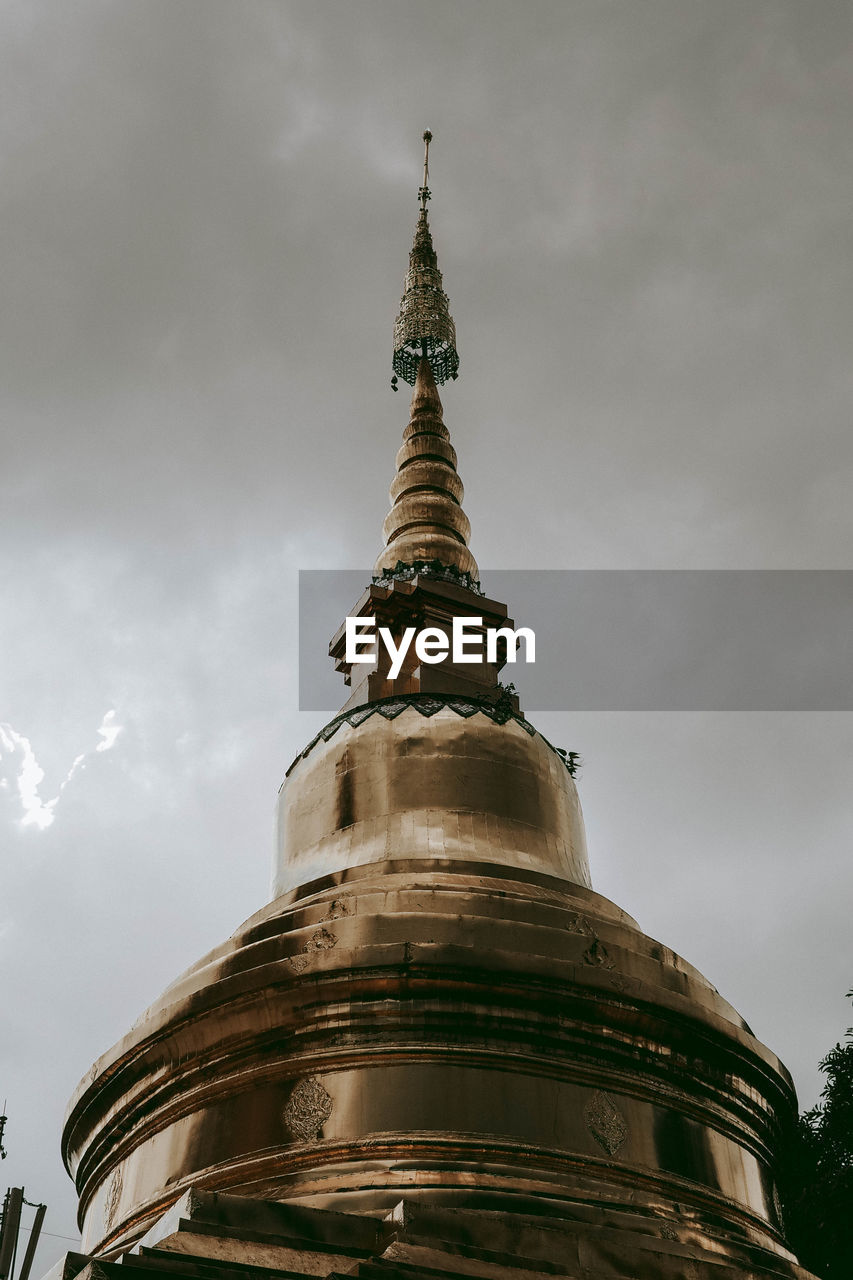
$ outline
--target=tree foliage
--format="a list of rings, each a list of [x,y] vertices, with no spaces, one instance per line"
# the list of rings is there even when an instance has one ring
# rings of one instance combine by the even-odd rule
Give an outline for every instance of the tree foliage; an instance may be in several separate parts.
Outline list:
[[[801,1116],[783,1151],[780,1185],[788,1241],[802,1265],[824,1280],[850,1280],[853,1275],[853,1090],[853,1032],[853,1028],[847,1030],[844,1044],[837,1044],[819,1064],[826,1077],[821,1103]]]

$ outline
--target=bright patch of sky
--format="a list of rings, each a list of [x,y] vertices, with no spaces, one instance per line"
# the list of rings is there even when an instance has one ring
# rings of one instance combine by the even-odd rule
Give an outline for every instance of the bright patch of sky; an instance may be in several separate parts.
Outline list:
[[[102,739],[95,747],[76,756],[53,797],[49,799],[42,798],[40,790],[46,776],[29,739],[7,723],[0,723],[0,788],[8,792],[14,786],[22,809],[18,821],[20,827],[42,831],[51,826],[55,819],[55,811],[65,789],[76,775],[85,768],[88,758],[96,752],[111,750],[123,728],[115,723],[116,710],[111,708],[105,715],[97,732]]]
[[[115,709],[111,709],[106,714],[97,732],[103,740],[96,747],[96,752],[104,752],[110,750],[114,745],[117,738],[122,731],[122,727],[115,724],[115,719],[116,713]]]

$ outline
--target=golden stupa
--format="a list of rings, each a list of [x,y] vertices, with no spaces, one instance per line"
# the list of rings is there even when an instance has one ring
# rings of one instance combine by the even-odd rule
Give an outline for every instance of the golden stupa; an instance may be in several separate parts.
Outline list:
[[[83,1249],[57,1265],[57,1280],[105,1280],[115,1267],[233,1280],[258,1276],[452,1277],[703,1280],[807,1277],[786,1246],[775,1180],[780,1135],[796,1110],[789,1073],[704,977],[591,887],[582,815],[571,765],[526,720],[513,692],[499,685],[499,663],[460,666],[407,663],[393,680],[386,661],[353,669],[340,632],[329,649],[351,690],[345,706],[292,763],[281,790],[272,901],[174,983],[82,1080],[69,1107],[62,1149],[79,1191]],[[426,168],[416,234],[395,334],[395,372],[415,386],[374,577],[354,611],[398,631],[410,622],[450,629],[454,617],[477,615],[488,625],[507,625],[506,607],[482,594],[437,384],[457,375],[455,334],[430,235]]]

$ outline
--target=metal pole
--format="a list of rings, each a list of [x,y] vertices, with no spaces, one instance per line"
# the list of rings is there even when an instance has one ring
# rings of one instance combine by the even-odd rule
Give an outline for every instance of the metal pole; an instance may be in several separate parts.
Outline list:
[[[13,1188],[8,1189],[4,1205],[2,1231],[0,1235],[0,1280],[7,1280],[13,1267],[23,1202],[23,1188]]]
[[[30,1233],[30,1237],[17,1280],[28,1280],[39,1239],[42,1226],[46,1212],[46,1205],[41,1204],[36,1207],[36,1211]]]

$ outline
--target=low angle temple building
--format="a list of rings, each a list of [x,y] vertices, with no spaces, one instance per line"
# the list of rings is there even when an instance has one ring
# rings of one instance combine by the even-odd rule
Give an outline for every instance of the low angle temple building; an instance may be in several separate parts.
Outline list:
[[[501,684],[502,654],[476,664],[420,662],[413,649],[395,674],[381,650],[372,665],[348,660],[342,624],[329,649],[346,685],[342,708],[292,762],[280,791],[272,899],[227,940],[174,982],[80,1083],[67,1112],[62,1152],[77,1189],[83,1246],[53,1269],[57,1280],[118,1280],[129,1273],[203,1277],[427,1277],[725,1280],[807,1276],[786,1245],[776,1182],[780,1139],[797,1110],[790,1075],[706,978],[594,890],[572,758],[554,748],[527,718],[512,685]],[[507,606],[484,595],[439,388],[459,372],[456,336],[429,227],[426,162],[416,231],[394,336],[394,378],[413,387],[378,560],[354,613],[399,635],[409,626],[449,634],[455,618],[477,616],[485,627],[508,628]]]

